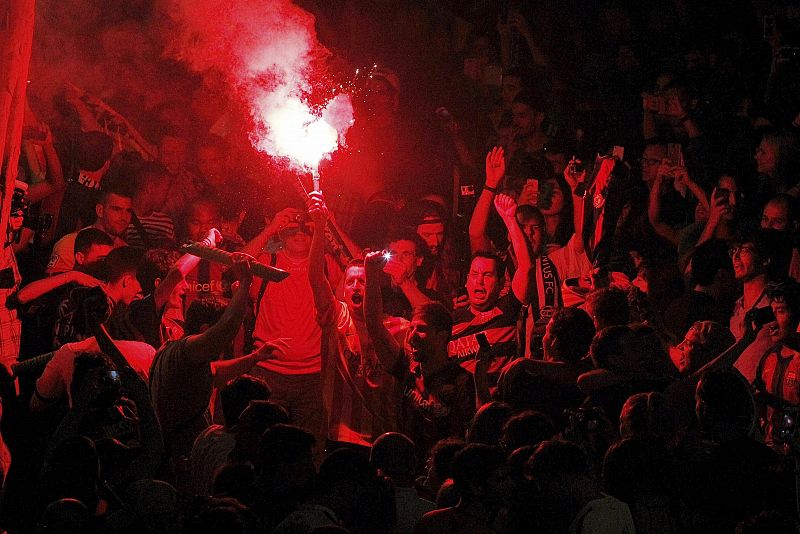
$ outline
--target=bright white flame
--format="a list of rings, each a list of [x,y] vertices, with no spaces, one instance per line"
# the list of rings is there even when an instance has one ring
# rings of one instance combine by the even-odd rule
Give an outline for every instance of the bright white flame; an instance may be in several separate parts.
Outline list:
[[[278,157],[288,158],[291,164],[300,170],[317,174],[320,162],[337,149],[345,131],[352,123],[353,111],[348,95],[339,95],[330,101],[318,116],[311,112],[310,108],[297,95],[272,92],[265,92],[254,98],[254,115],[258,127],[252,139],[257,149]]]

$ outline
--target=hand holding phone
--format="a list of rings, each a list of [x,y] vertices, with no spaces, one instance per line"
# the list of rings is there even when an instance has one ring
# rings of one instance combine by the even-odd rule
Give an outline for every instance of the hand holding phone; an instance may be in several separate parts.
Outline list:
[[[488,364],[492,357],[491,350],[491,346],[484,331],[479,333],[475,335],[479,346],[479,349],[475,356],[476,362]]]

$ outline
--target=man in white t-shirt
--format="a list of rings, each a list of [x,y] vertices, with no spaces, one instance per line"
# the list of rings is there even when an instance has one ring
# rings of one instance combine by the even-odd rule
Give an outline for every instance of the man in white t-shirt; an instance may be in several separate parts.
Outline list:
[[[632,534],[636,531],[628,504],[599,491],[599,485],[591,472],[586,454],[578,445],[565,441],[550,440],[542,442],[528,461],[527,465],[529,476],[540,489],[558,524],[567,526],[569,534]]]
[[[132,201],[130,193],[120,188],[109,188],[102,191],[95,207],[97,218],[92,227],[103,231],[113,238],[115,248],[126,245],[124,234],[131,221],[132,211]],[[78,232],[72,232],[61,238],[54,246],[46,271],[50,275],[69,271],[74,268],[75,260],[75,243]]]

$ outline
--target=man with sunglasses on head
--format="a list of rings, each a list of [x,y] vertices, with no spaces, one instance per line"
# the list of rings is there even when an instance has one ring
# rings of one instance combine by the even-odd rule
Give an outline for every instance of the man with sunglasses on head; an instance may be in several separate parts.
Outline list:
[[[317,312],[309,276],[310,260],[309,256],[314,226],[304,210],[289,207],[277,213],[263,231],[244,247],[243,252],[253,255],[258,261],[288,271],[289,277],[279,283],[269,283],[257,279],[250,291],[255,304],[256,317],[253,335],[256,345],[277,337],[287,339],[288,347],[281,355],[254,368],[252,374],[264,379],[272,389],[272,399],[284,405],[289,412],[293,423],[313,433],[319,443],[324,443],[324,412],[321,389],[321,329],[316,320]],[[334,261],[326,256],[325,271],[328,276],[337,275],[337,279],[331,281],[331,286],[336,287],[339,271]],[[281,247],[275,252],[266,251],[267,244],[277,236]]]

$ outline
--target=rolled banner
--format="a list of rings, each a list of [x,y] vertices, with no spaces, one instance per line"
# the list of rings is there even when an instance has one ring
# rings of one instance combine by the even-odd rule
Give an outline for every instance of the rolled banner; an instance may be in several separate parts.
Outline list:
[[[182,252],[194,255],[206,260],[217,263],[230,266],[233,262],[231,253],[218,249],[205,246],[195,242],[190,242],[181,248]],[[282,281],[288,277],[289,273],[281,269],[263,264],[255,261],[251,261],[251,270],[254,275],[271,282],[278,282]]]

